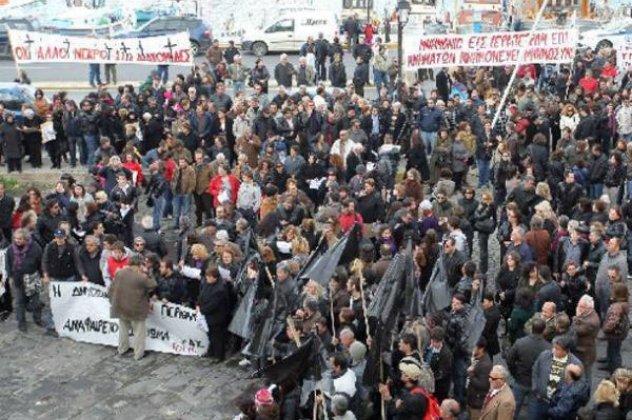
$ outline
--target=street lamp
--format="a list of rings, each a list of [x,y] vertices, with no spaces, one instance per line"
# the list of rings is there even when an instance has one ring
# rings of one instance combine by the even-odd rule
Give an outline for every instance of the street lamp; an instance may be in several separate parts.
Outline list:
[[[399,0],[397,7],[398,25],[398,76],[397,93],[399,97],[399,95],[402,83],[403,77],[402,73],[403,67],[403,30],[408,21],[411,8],[409,1],[405,0]]]

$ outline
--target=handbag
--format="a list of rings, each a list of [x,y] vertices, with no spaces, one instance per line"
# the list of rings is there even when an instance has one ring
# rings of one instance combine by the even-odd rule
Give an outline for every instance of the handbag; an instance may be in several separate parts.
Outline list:
[[[475,222],[474,229],[482,233],[489,234],[491,234],[494,230],[494,223],[493,219],[489,218],[484,220],[478,221]]]
[[[38,272],[30,274],[26,274],[23,276],[23,280],[25,295],[29,297],[37,293],[41,290],[41,278]]]

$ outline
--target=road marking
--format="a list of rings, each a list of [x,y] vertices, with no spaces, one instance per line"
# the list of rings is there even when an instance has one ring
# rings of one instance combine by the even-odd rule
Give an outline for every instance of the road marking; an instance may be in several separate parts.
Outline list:
[[[49,69],[52,67],[50,66],[20,66],[20,69],[29,70],[42,70]],[[0,70],[7,69],[14,69],[17,67],[14,65],[0,65]]]

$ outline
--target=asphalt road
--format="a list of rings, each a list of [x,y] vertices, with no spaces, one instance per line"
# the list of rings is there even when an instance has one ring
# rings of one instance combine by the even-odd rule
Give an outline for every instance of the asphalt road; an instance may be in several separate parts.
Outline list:
[[[19,67],[25,70],[34,84],[40,83],[59,82],[67,83],[72,82],[88,83],[88,64],[56,63],[37,63],[35,64],[23,65]],[[117,68],[119,81],[143,81],[154,67],[145,65],[129,64],[123,65],[119,64]],[[8,60],[0,61],[0,81],[7,82],[14,80],[17,74],[15,62]],[[279,54],[269,54],[263,57],[265,63],[271,73],[279,60]],[[186,74],[191,70],[189,66],[170,66],[170,79],[179,73]],[[350,78],[355,67],[354,60],[349,53],[345,53],[344,62]],[[245,52],[243,62],[247,67],[252,68],[257,57]],[[289,61],[294,64],[298,63],[298,54],[289,54]],[[201,63],[205,60],[203,56],[198,56],[194,62]],[[103,67],[102,74],[104,80]]]

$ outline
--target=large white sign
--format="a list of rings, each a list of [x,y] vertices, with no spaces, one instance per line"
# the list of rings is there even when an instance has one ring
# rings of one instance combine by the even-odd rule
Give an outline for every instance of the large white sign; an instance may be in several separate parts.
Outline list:
[[[538,31],[530,37],[528,32],[509,32],[456,35],[438,35],[415,37],[409,37],[404,43],[404,64],[408,70],[415,70],[421,68],[465,66],[499,66],[532,63],[559,63],[572,62],[575,56],[577,40],[577,32],[573,30],[558,30]]]
[[[16,63],[51,62],[84,63],[114,63],[123,64],[128,63],[149,65],[166,64],[188,65],[193,63],[194,58],[191,50],[188,32],[145,38],[129,38],[111,39],[84,37],[77,37],[17,30],[10,30],[9,35],[12,53]]]
[[[110,304],[106,288],[92,283],[72,282],[52,282],[50,286],[51,307],[56,330],[60,336],[67,337],[79,341],[114,346],[118,346],[119,326],[118,320],[110,317]],[[185,355],[203,355],[208,350],[208,336],[196,326],[196,314],[195,310],[176,304],[156,302],[146,321],[146,350]],[[130,335],[130,343],[134,339]]]
[[[617,64],[622,73],[632,69],[632,35],[629,35],[617,40],[614,45],[616,49],[617,53]]]

